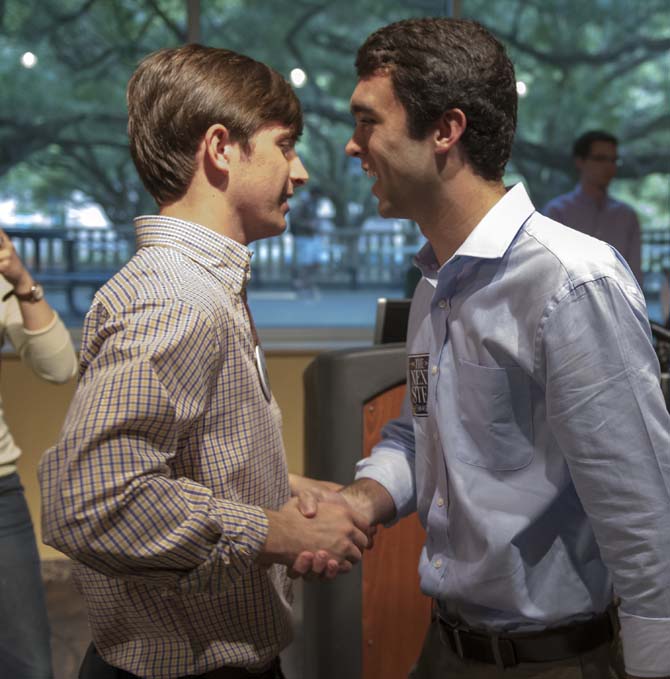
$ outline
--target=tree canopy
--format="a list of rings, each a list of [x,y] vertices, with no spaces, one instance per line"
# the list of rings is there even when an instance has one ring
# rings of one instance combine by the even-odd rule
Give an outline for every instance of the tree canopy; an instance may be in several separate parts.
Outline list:
[[[27,209],[58,205],[77,191],[100,205],[114,224],[127,225],[134,215],[154,209],[136,174],[127,150],[125,86],[138,61],[150,51],[188,41],[186,2],[182,0],[0,0],[0,72],[3,106],[0,115],[0,196],[15,196]],[[519,78],[528,88],[520,103],[519,127],[508,175],[525,179],[537,206],[573,185],[571,149],[573,139],[586,128],[605,128],[620,137],[623,161],[618,192],[639,206],[644,226],[668,227],[670,120],[670,15],[666,0],[461,0],[462,15],[479,20],[507,44]],[[352,128],[347,102],[355,81],[353,65],[356,48],[372,30],[391,21],[411,16],[443,14],[446,2],[438,1],[347,0],[335,3],[318,0],[201,0],[201,42],[237,50],[269,63],[287,76],[294,67],[304,69],[308,79],[298,92],[305,109],[305,133],[300,148],[314,182],[336,205],[337,225],[354,225],[375,211],[365,175],[342,152]],[[38,57],[32,69],[20,65],[26,51]]]

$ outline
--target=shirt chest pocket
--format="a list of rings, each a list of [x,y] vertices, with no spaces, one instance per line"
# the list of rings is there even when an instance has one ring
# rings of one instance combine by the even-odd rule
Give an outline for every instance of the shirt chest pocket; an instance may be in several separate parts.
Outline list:
[[[533,460],[531,385],[529,378],[523,371],[514,367],[492,368],[460,360],[458,368],[458,398],[461,420],[459,429],[461,436],[455,451],[456,457],[463,462],[493,471],[514,471],[526,466]]]

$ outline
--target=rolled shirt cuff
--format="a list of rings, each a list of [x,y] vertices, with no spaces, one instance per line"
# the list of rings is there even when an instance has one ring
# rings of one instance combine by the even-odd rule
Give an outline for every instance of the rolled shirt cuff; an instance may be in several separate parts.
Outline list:
[[[356,465],[355,479],[370,478],[381,484],[390,493],[396,508],[396,516],[390,525],[399,519],[410,514],[416,510],[416,499],[414,471],[403,454],[397,450],[389,448],[375,448],[372,455],[359,461]]]
[[[625,667],[628,674],[639,677],[661,677],[670,675],[670,618],[649,618],[631,615],[619,609],[619,616],[624,653]]]

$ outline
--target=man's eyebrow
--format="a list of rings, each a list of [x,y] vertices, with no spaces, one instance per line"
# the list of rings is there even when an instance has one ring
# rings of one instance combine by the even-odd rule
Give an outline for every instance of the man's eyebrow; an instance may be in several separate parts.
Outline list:
[[[276,138],[279,143],[289,142],[295,145],[298,141],[299,137],[295,132],[290,130],[287,130],[281,134]]]
[[[350,109],[352,116],[361,113],[374,114],[377,112],[373,108],[360,104],[351,104]]]

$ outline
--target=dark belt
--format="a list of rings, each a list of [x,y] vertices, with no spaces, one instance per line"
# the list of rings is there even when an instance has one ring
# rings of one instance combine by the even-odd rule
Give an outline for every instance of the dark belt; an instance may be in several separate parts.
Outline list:
[[[108,664],[99,654],[92,642],[88,648],[81,666],[78,679],[141,679],[137,676]],[[277,656],[266,669],[255,672],[241,668],[225,667],[210,671],[201,675],[190,675],[181,679],[285,679],[281,669],[280,660]]]
[[[587,652],[613,639],[615,635],[615,614],[612,610],[585,621],[576,622],[572,624],[538,632],[503,634],[498,635],[451,625],[438,617],[442,634],[443,643],[448,644],[459,658],[494,664],[504,668],[513,667],[521,663],[551,662],[565,660]]]
[[[226,667],[211,671],[202,675],[202,679],[284,679],[280,663],[279,658],[276,658],[267,669],[255,672],[241,668],[236,668]]]

